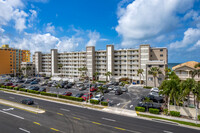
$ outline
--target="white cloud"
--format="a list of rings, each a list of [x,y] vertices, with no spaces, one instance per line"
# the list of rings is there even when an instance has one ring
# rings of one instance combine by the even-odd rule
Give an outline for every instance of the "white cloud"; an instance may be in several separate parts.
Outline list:
[[[28,25],[29,29],[31,27],[33,27],[33,21],[34,23],[37,17],[37,11],[36,10],[30,9],[29,12],[30,12],[30,16],[28,20],[29,24]]]
[[[0,27],[0,33],[3,33],[5,30],[4,29]]]
[[[187,0],[183,2],[182,0],[136,0],[131,3],[125,8],[119,8],[118,11],[118,16],[119,18],[118,23],[118,27],[117,25],[116,30],[123,38],[122,46],[129,46],[134,45],[139,42],[158,37],[159,36],[172,31],[178,26],[179,26],[180,18],[176,16],[178,15],[176,14],[185,14],[185,12],[193,6],[194,0]]]
[[[98,40],[99,42],[100,39],[100,34],[99,33],[95,31],[93,32],[89,31],[88,38],[89,36],[89,40],[86,45],[89,46],[95,46]]]
[[[195,48],[193,47],[199,46],[200,36],[200,29],[196,28],[191,28],[187,29],[184,33],[184,35],[183,40],[174,42],[169,45],[169,48],[174,49],[189,47],[191,47],[190,50],[192,50]]]
[[[52,23],[47,23],[45,30],[47,32],[54,34],[55,32],[55,27],[56,26],[52,25]]]
[[[10,38],[8,36],[2,35],[0,37],[0,44],[9,44],[10,42]]]

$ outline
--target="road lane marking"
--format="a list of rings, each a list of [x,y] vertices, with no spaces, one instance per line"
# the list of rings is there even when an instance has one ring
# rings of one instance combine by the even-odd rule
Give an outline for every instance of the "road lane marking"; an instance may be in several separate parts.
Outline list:
[[[125,105],[122,106],[122,109],[131,102],[132,101],[128,101]]]
[[[8,97],[11,99],[16,99],[13,97]]]
[[[59,109],[61,110],[69,112],[70,110],[65,109],[61,108]]]
[[[79,120],[80,120],[80,118],[74,117],[72,118]]]
[[[113,127],[116,129],[125,131],[126,129],[121,128],[117,127]]]
[[[5,112],[1,110],[0,111],[0,112],[13,116],[20,119],[25,119],[23,117],[13,114],[6,112]]]
[[[1,109],[4,111],[14,110],[14,108],[9,108],[7,109]]]
[[[103,117],[102,119],[115,122],[116,120],[111,119],[107,118],[105,118]]]
[[[63,116],[63,114],[59,113],[56,114]]]
[[[18,128],[21,130],[27,133],[29,133],[31,132],[27,130],[22,128]]]
[[[130,105],[130,108],[134,107],[132,106],[134,105]]]
[[[59,130],[54,128],[50,128],[50,129],[55,131],[59,131]]]
[[[92,123],[94,124],[101,125],[101,123],[93,122]]]
[[[35,124],[40,125],[40,123],[36,122],[32,122]]]
[[[172,133],[174,132],[164,130],[163,132],[168,133]]]

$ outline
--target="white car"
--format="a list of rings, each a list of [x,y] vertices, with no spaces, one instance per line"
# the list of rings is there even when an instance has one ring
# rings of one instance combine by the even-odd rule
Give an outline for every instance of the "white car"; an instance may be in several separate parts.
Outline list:
[[[110,91],[114,89],[114,88],[113,84],[112,86],[109,86],[108,89]]]
[[[151,92],[155,92],[159,93],[159,89],[155,87],[151,89]]]
[[[95,100],[102,101],[104,98],[105,97],[100,94],[97,95],[91,99]]]

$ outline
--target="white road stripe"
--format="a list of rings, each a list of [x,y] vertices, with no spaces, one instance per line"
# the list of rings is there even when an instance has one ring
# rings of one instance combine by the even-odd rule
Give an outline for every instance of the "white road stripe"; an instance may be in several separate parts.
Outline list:
[[[13,97],[8,97],[11,99],[16,99]]]
[[[21,130],[25,132],[29,133],[31,132],[22,128],[18,128]]]
[[[102,119],[115,122],[116,120],[111,119],[107,118],[105,118],[103,117]]]
[[[69,112],[70,110],[65,109],[61,108],[59,109],[61,110]]]
[[[168,133],[172,133],[174,132],[164,130],[163,132]]]
[[[13,116],[20,119],[25,119],[23,117],[13,114],[6,112],[5,112],[1,110],[0,111],[0,112]]]

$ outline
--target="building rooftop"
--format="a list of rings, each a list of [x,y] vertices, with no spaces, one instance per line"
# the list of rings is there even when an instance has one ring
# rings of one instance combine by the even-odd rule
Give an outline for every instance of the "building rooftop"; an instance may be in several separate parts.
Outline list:
[[[181,67],[186,66],[196,69],[200,69],[200,68],[195,68],[195,65],[199,63],[200,62],[193,61],[189,61],[175,66],[171,68],[173,69],[173,70]]]

